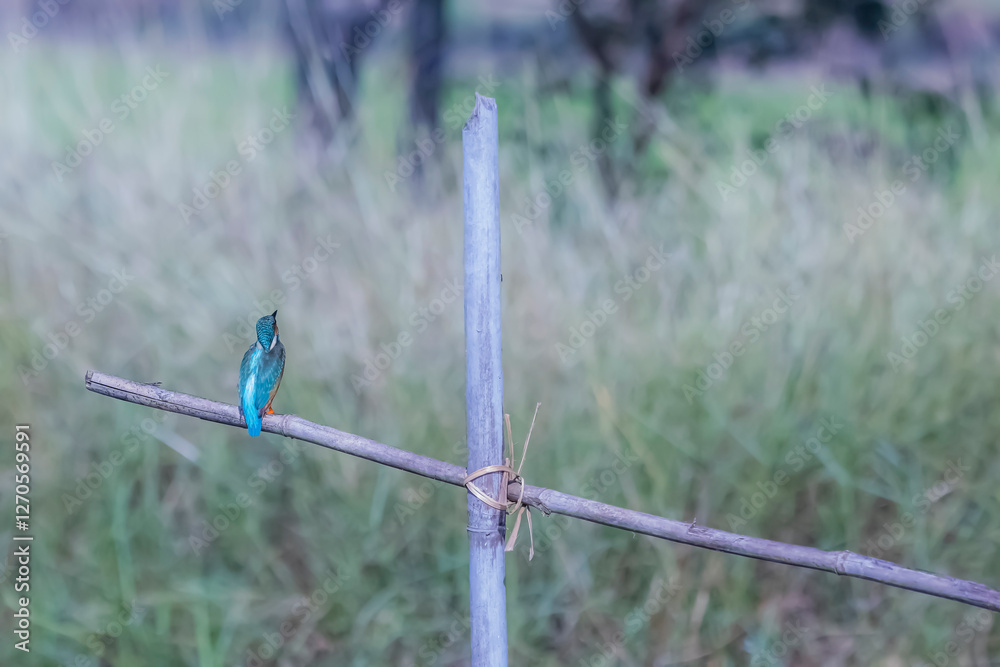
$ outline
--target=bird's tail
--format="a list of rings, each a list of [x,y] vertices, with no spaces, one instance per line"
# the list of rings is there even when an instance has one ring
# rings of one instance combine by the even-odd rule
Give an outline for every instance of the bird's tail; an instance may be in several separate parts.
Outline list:
[[[243,407],[243,412],[250,436],[255,437],[259,436],[261,432],[262,418],[258,415],[258,411],[251,405],[245,405]]]

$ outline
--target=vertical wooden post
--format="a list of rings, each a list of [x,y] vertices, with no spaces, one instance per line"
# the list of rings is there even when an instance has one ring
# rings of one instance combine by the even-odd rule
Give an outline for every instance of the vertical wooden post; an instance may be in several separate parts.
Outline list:
[[[463,130],[464,234],[464,296],[467,373],[467,415],[468,473],[486,466],[503,463],[503,382],[501,348],[501,302],[498,137],[498,115],[495,99],[476,95],[475,107]],[[470,609],[472,664],[478,667],[506,667],[508,658],[504,572],[505,512],[493,508],[468,493],[468,531],[470,542]],[[479,478],[475,483],[488,495],[499,500],[502,474],[494,473]]]

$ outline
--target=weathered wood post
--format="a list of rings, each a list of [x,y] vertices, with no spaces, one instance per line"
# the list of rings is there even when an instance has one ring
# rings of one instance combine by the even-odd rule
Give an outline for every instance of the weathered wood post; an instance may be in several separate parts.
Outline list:
[[[503,462],[503,382],[501,348],[501,301],[498,138],[498,115],[495,99],[477,95],[474,109],[463,130],[464,236],[464,296],[467,373],[467,415],[468,473]],[[505,512],[489,506],[468,492],[468,531],[470,542],[470,628],[473,665],[477,667],[506,667],[508,658],[504,572]],[[501,500],[501,473],[492,473],[479,478],[475,483],[490,497]]]

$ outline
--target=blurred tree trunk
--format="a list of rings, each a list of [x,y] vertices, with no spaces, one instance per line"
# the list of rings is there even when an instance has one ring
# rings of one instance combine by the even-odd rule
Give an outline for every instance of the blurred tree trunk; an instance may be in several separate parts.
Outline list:
[[[411,93],[411,119],[414,127],[432,130],[438,125],[439,104],[442,85],[443,49],[446,34],[444,0],[414,0],[411,18],[409,23],[410,53],[413,67]]]
[[[417,140],[430,136],[439,126],[439,109],[443,78],[444,45],[446,37],[445,6],[444,0],[413,0],[408,28],[411,84],[409,101],[411,125],[402,132],[403,144],[409,147]],[[418,195],[424,192],[424,161],[415,163],[411,182],[413,192]]]
[[[582,6],[572,13],[572,23],[586,51],[594,58],[599,70],[594,90],[595,120],[593,127],[595,139],[604,126],[605,121],[613,117],[614,107],[611,97],[613,78],[618,75],[633,76],[642,97],[638,104],[645,105],[664,90],[675,67],[672,54],[683,51],[685,40],[694,30],[695,21],[719,4],[713,0],[630,0],[621,4],[597,4],[593,7]],[[598,163],[607,196],[612,199],[618,196],[620,185],[634,167],[636,159],[644,152],[655,129],[636,109],[631,123],[632,153],[617,169],[610,149],[598,156]],[[643,64],[640,70],[627,71],[628,63],[637,59]]]
[[[285,28],[295,55],[296,67],[296,82],[300,107],[326,143],[331,141],[339,124],[352,119],[354,111],[354,99],[361,58],[384,27],[379,15],[390,16],[386,11],[388,0],[373,2],[336,2],[329,0],[284,0],[287,12]]]

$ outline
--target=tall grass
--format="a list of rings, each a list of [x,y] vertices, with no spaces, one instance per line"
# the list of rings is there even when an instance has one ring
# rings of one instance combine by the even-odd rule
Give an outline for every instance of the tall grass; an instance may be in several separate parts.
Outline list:
[[[467,550],[464,494],[347,457],[114,402],[84,392],[83,372],[91,368],[233,402],[245,322],[274,300],[289,361],[275,409],[457,463],[465,461],[462,302],[435,304],[461,276],[460,126],[448,123],[422,173],[389,187],[386,178],[416,146],[405,139],[405,71],[395,58],[373,59],[361,84],[356,134],[328,157],[317,156],[299,120],[248,161],[237,146],[284,107],[295,110],[290,61],[276,49],[240,47],[194,54],[37,41],[28,55],[0,55],[0,223],[3,422],[33,424],[34,652],[27,657],[2,644],[5,664],[99,664],[152,665],[320,664],[463,664],[467,657]],[[923,115],[888,95],[864,98],[848,84],[827,84],[834,94],[724,201],[716,184],[765,143],[778,120],[804,103],[815,80],[727,76],[707,87],[680,82],[656,111],[659,128],[646,154],[636,159],[625,136],[607,148],[626,179],[622,200],[607,204],[596,160],[578,154],[593,125],[584,75],[557,94],[541,94],[532,75],[495,71],[500,115],[506,406],[522,439],[535,401],[543,402],[526,471],[527,481],[670,517],[801,544],[871,553],[912,566],[995,584],[997,517],[996,283],[989,281],[957,310],[948,294],[1000,248],[997,148],[991,138],[972,142],[960,107]],[[541,518],[534,523],[539,554],[529,565],[520,550],[507,558],[511,663],[520,665],[673,664],[919,664],[955,641],[965,655],[982,657],[1000,650],[981,625],[966,639],[963,605],[865,583],[678,546],[579,522]],[[850,243],[843,229],[949,124],[962,136],[860,237]],[[60,183],[50,164],[108,115],[116,128]],[[188,223],[178,210],[234,159],[242,171]],[[940,307],[951,316],[914,356],[895,370],[889,358]],[[120,121],[110,106],[157,65],[170,75]],[[134,277],[90,322],[79,308],[121,270]],[[735,340],[746,350],[698,397],[685,394]],[[371,384],[355,389],[368,364],[406,332],[411,340]],[[72,320],[80,330],[38,373],[20,374]],[[460,113],[477,82],[455,77],[441,108]],[[532,219],[524,211],[564,169],[574,176]],[[789,288],[799,296],[766,330],[753,323]],[[630,128],[638,122],[624,82],[615,109]],[[642,283],[640,267],[660,245],[670,257]],[[843,424],[829,442],[809,445],[826,418]],[[125,603],[140,607],[120,632],[114,624]],[[781,636],[794,621],[803,638],[782,648]],[[71,501],[89,474],[97,488]],[[0,476],[4,498],[12,493],[10,470]],[[320,238],[339,245],[323,259]],[[104,477],[113,451],[125,453]],[[625,276],[637,281],[626,302]]]

